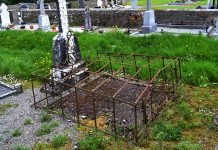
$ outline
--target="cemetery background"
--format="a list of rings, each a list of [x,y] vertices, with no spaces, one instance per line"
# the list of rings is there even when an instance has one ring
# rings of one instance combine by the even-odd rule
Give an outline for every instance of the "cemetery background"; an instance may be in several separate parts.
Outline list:
[[[97,50],[104,52],[106,48],[111,52],[144,53],[144,51],[151,55],[178,56],[183,57],[182,70],[182,75],[185,83],[201,86],[207,86],[212,85],[218,81],[217,76],[217,44],[216,40],[207,38],[202,36],[195,36],[186,34],[178,36],[168,34],[156,35],[152,35],[148,37],[130,37],[118,32],[113,32],[104,34],[90,33],[75,33],[79,40],[83,58],[89,55],[94,55]],[[175,130],[179,129],[179,133],[176,132],[176,137],[182,138],[182,132],[189,136],[201,133],[197,139],[192,137],[191,140],[186,139],[187,143],[178,143],[180,144],[193,145],[190,143],[198,143],[198,141],[204,139],[203,137],[207,134],[210,138],[203,146],[212,148],[216,140],[215,128],[210,127],[213,123],[212,116],[205,118],[204,115],[208,115],[208,112],[215,113],[217,104],[217,88],[206,88],[194,87],[185,85],[179,91],[183,94],[185,90],[190,97],[191,98],[186,98],[185,94],[177,103],[170,103],[170,109],[162,114],[166,119],[160,120],[153,128],[151,146],[155,144],[155,140],[159,141],[156,133],[163,130],[157,127],[159,123],[165,128]],[[1,75],[6,74],[13,74],[17,78],[23,80],[29,80],[31,72],[40,68],[47,67],[48,74],[51,61],[51,41],[55,34],[53,33],[21,31],[5,31],[0,32],[1,42],[1,64]],[[202,114],[204,116],[196,115],[191,117],[193,121],[189,122],[183,121],[186,127],[182,129],[180,124],[183,114],[177,114],[173,115],[170,113],[180,111],[177,109],[184,109],[188,111],[193,110],[197,114]],[[167,141],[170,139],[164,138],[162,142],[166,146],[171,146]],[[173,125],[170,120],[177,117],[177,125]],[[92,134],[93,138],[102,138]],[[31,87],[27,84],[26,88]],[[208,127],[210,131],[208,134]],[[14,55],[16,59],[14,61]],[[208,106],[213,106],[209,108]]]
[[[129,37],[122,33],[116,31],[117,29],[113,28],[110,33],[102,34],[102,35],[95,33],[76,33],[82,50],[83,59],[84,58],[95,55],[96,51],[104,52],[106,48],[109,52],[139,53],[152,55],[173,56],[180,56],[183,60],[182,66],[183,83],[198,86],[216,86],[218,80],[217,75],[217,42],[213,39],[208,39],[202,36],[195,36],[184,34],[177,36],[169,34],[163,33],[160,35],[153,35],[146,37]],[[196,148],[196,149],[212,147],[216,144],[216,134],[217,126],[213,119],[214,116],[217,111],[217,100],[217,89],[213,87],[204,88],[189,86],[191,85],[182,85],[180,90],[179,90],[181,98],[177,102],[168,104],[170,109],[163,112],[161,119],[154,123],[151,130],[151,138],[148,144],[151,147],[157,145],[157,147],[175,148],[179,149],[179,147],[188,146],[192,149]],[[0,65],[1,74],[4,75],[11,74],[22,81],[27,79],[27,89],[30,78],[30,72],[46,67],[46,71],[41,73],[46,74],[49,72],[51,63],[50,42],[54,35],[53,33],[45,33],[37,31],[37,32],[4,31],[0,33],[2,40],[1,57],[3,61]],[[27,99],[12,97],[14,100],[10,101],[9,99],[3,100],[0,109],[3,113],[3,119],[9,117],[3,112],[10,110],[8,114],[18,111],[22,111],[23,105]],[[17,144],[22,143],[19,138],[11,138],[5,140],[6,143],[9,139],[10,144]],[[99,139],[104,141],[105,137],[99,136],[97,134],[87,134],[94,139]],[[21,105],[17,107],[16,101],[18,102],[21,101]],[[187,98],[184,91],[191,97]],[[22,132],[26,127],[21,126]],[[196,138],[191,135],[199,134]],[[173,144],[169,144],[168,141],[173,141]],[[129,142],[130,149],[132,149],[132,145]],[[61,120],[61,125],[66,123]],[[29,146],[28,142],[23,146]],[[50,146],[43,142],[44,146]],[[11,106],[7,101],[13,103]],[[49,137],[47,144],[52,137]],[[28,94],[28,90],[24,93],[24,94]],[[4,104],[8,104],[6,108]],[[191,144],[193,143],[200,143],[198,144]],[[189,115],[193,112],[192,116]],[[171,122],[177,122],[174,124]],[[54,136],[52,134],[48,136]],[[9,131],[7,137],[10,133]]]

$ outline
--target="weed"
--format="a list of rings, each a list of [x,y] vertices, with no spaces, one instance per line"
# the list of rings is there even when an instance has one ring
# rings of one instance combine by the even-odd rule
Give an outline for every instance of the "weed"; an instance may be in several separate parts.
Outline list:
[[[178,111],[179,116],[183,117],[185,119],[191,119],[192,115],[192,111],[188,104],[184,101],[181,101],[177,108],[177,113]]]
[[[59,126],[59,122],[55,120],[53,120],[52,122],[51,120],[50,126],[51,128],[55,128],[55,127]]]
[[[176,125],[173,125],[167,122],[159,121],[155,123],[152,128],[151,133],[152,138],[154,138],[156,140],[165,140],[169,141],[171,140],[175,141],[179,140],[181,136],[181,132],[182,128]]]
[[[88,150],[104,149],[106,148],[106,140],[101,132],[93,132],[95,133],[90,133],[86,134],[84,138],[80,140],[79,141],[80,148],[81,150],[85,150],[90,149]]]
[[[42,123],[45,122],[50,122],[52,119],[51,115],[47,113],[42,113],[41,116],[40,120]]]
[[[43,124],[39,127],[40,128],[36,130],[35,135],[38,136],[42,136],[48,134],[50,134],[52,130],[53,129],[49,126],[51,125]]]
[[[15,132],[12,132],[12,136],[15,137],[19,137],[22,133],[20,129],[18,128],[13,131]]]
[[[25,126],[28,125],[32,124],[32,120],[29,118],[25,118],[24,120],[24,124]]]
[[[6,110],[12,107],[14,108],[18,107],[19,104],[15,104],[8,103],[0,105],[0,116],[3,115]]]
[[[188,141],[185,141],[181,142],[174,147],[175,150],[201,150],[202,148],[200,144],[192,144],[192,143]]]
[[[51,142],[52,146],[56,149],[62,147],[66,144],[67,144],[68,140],[67,136],[63,135],[58,135],[54,137]]]
[[[32,150],[30,148],[21,146],[20,144],[19,146],[18,146],[13,150]]]

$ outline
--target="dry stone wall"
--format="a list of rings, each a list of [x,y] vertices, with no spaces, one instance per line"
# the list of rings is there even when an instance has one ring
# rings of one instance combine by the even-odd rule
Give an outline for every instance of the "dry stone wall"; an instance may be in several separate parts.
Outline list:
[[[155,10],[156,23],[160,24],[183,25],[191,25],[204,26],[208,26],[215,17],[218,16],[218,10],[164,10]],[[91,13],[92,25],[97,26],[101,26],[110,27],[114,26],[121,27],[141,27],[142,24],[143,10],[124,9],[114,10],[109,10],[91,9]],[[72,9],[68,10],[68,16],[70,25],[78,26],[82,26],[84,23],[84,9]],[[27,10],[22,12],[24,20],[29,23],[36,23],[38,18],[39,12],[38,10]],[[56,10],[49,10],[45,13],[49,15],[50,21],[51,23],[56,24],[57,24],[57,19]]]

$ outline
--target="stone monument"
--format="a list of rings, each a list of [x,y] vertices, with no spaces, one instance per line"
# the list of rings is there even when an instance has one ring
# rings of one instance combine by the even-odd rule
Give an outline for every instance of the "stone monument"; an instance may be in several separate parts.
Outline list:
[[[86,7],[84,12],[85,20],[84,25],[84,29],[85,31],[89,31],[92,30],[91,19],[90,15],[90,11],[89,7]]]
[[[9,12],[7,11],[8,7],[3,3],[2,4],[0,7],[0,13],[2,24],[1,22],[1,27],[7,27],[11,24]]]
[[[137,0],[131,0],[131,7],[132,9],[136,9],[137,7]]]
[[[149,33],[157,31],[157,24],[155,22],[155,17],[154,12],[151,8],[151,0],[147,0],[147,9],[144,13],[143,22],[143,26],[141,28],[141,32],[142,34]]]
[[[68,18],[66,4],[66,0],[58,0],[57,5],[57,10],[59,21],[59,33],[55,36],[53,40],[52,55],[52,67],[51,72],[52,78],[54,81],[71,83],[76,81],[80,79],[80,74],[84,74],[85,70],[81,70],[77,72],[75,76],[71,76],[70,78],[66,77],[70,74],[76,69],[78,69],[84,65],[84,62],[82,61],[80,51],[77,40],[69,30]]]
[[[97,0],[97,7],[103,8],[101,7],[103,7],[103,3],[102,0]]]
[[[48,15],[45,14],[44,1],[45,0],[40,0],[40,14],[38,18],[39,28],[43,30],[50,30],[50,23]]]

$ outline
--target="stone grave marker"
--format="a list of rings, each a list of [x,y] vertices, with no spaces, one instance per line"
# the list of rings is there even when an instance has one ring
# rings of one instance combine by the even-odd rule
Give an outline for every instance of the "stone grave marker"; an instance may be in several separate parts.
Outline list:
[[[137,7],[137,0],[131,0],[131,7],[132,9],[136,9]]]
[[[45,14],[44,1],[45,0],[40,0],[40,14],[38,18],[39,28],[43,30],[50,30],[50,23],[48,15]]]
[[[155,17],[154,12],[151,8],[151,0],[147,0],[147,9],[144,13],[143,21],[143,25],[141,29],[141,32],[142,34],[149,33],[157,31],[157,24],[155,22]]]
[[[2,24],[1,22],[1,27],[7,27],[11,24],[10,17],[8,10],[7,11],[8,7],[3,3],[2,4],[0,7],[0,13]]]
[[[53,40],[52,55],[52,74],[53,80],[63,82],[65,82],[65,77],[70,74],[73,70],[80,67],[84,65],[84,62],[82,61],[80,51],[77,40],[69,30],[68,17],[66,5],[66,0],[58,0],[57,5],[57,10],[59,22],[59,33],[55,36]],[[81,73],[85,72],[83,71],[77,73],[77,78],[79,78],[80,73]],[[72,77],[74,81],[79,79],[74,79],[76,78],[75,77]]]
[[[89,31],[92,30],[91,19],[90,15],[90,11],[89,7],[86,7],[84,12],[85,20],[84,25],[84,29],[85,31]]]

